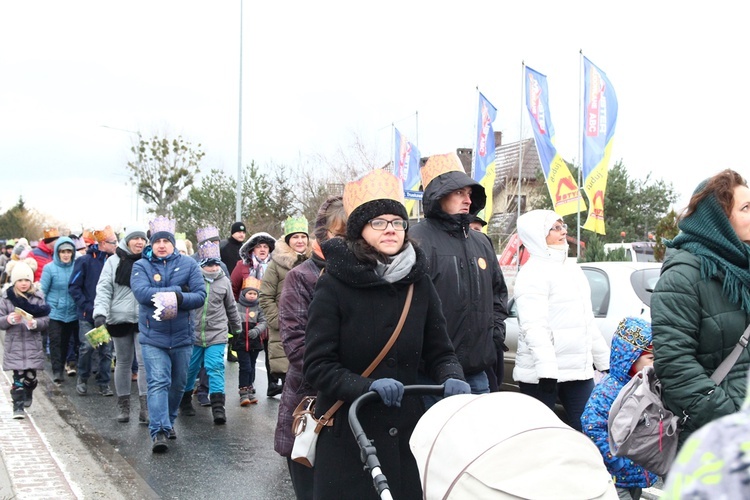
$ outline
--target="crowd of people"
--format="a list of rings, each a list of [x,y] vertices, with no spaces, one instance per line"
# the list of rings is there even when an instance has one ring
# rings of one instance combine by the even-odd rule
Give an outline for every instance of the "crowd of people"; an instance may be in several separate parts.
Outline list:
[[[379,169],[345,185],[343,196],[332,196],[322,204],[312,225],[301,215],[288,216],[279,239],[263,231],[248,236],[244,222],[234,222],[225,241],[213,225],[196,231],[197,251],[176,237],[176,221],[160,215],[144,226],[133,224],[117,235],[110,226],[65,237],[48,228],[35,246],[23,237],[3,247],[0,262],[4,287],[0,301],[0,329],[6,330],[3,370],[13,371],[13,417],[23,419],[48,358],[54,384],[76,375],[76,393],[87,397],[92,376],[100,396],[116,396],[116,421],[129,423],[131,392],[137,386],[140,424],[148,425],[152,453],[164,453],[176,436],[175,421],[196,414],[193,401],[211,408],[214,424],[226,424],[227,386],[225,362],[239,362],[237,406],[256,405],[256,360],[263,351],[269,399],[281,395],[273,448],[285,459],[297,498],[373,497],[374,491],[344,417],[330,419],[320,430],[315,468],[292,460],[294,411],[304,396],[316,396],[315,417],[340,404],[336,415],[345,415],[354,399],[371,390],[378,394],[383,404],[364,407],[358,417],[376,445],[394,498],[420,498],[422,486],[408,440],[419,419],[440,397],[404,398],[404,385],[442,384],[444,397],[495,392],[502,385],[508,291],[491,242],[481,231],[486,223],[476,216],[486,203],[484,188],[466,174],[456,154],[430,156],[421,169],[425,218],[411,227],[398,177]],[[662,385],[665,405],[681,419],[683,446],[675,475],[668,478],[667,494],[716,494],[716,485],[702,475],[695,449],[707,445],[707,435],[747,435],[746,420],[733,415],[744,403],[750,356],[744,351],[719,386],[708,378],[736,344],[750,321],[750,189],[741,175],[727,169],[700,183],[679,223],[679,235],[665,244],[671,249],[651,301],[653,323],[643,318],[623,318],[609,348],[594,322],[588,281],[568,253],[567,224],[552,210],[530,210],[517,220],[518,235],[531,256],[517,274],[514,289],[520,333],[513,377],[522,392],[553,409],[561,403],[569,426],[589,436],[600,450],[619,497],[637,499],[657,476],[627,458],[612,455],[607,427],[609,409],[622,388],[646,366],[653,365]],[[744,441],[722,441],[718,461],[732,490],[748,492]],[[105,326],[112,342],[91,343],[86,335]],[[373,363],[390,339],[395,339],[379,363]],[[737,430],[695,430],[727,425]],[[114,393],[110,386],[114,354]]]

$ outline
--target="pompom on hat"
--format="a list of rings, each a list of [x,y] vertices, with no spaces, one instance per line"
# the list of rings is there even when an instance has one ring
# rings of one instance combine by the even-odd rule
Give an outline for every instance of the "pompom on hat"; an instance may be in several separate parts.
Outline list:
[[[384,214],[395,214],[408,221],[408,216],[404,203],[404,195],[401,181],[394,175],[382,169],[376,169],[358,180],[347,183],[344,189],[343,200],[344,208],[348,216],[347,227],[347,239],[354,240],[359,238],[365,225],[370,220]]]
[[[214,226],[205,226],[207,227],[196,229],[196,237],[198,244],[202,243],[209,240],[214,240],[218,241],[220,239],[219,230]]]
[[[152,246],[156,240],[163,239],[167,239],[174,245],[176,245],[175,233],[176,223],[176,219],[170,219],[164,216],[159,216],[149,222],[149,228],[151,233],[150,242]]]
[[[288,245],[292,235],[298,233],[304,233],[305,235],[309,235],[309,231],[308,222],[305,216],[303,215],[297,217],[293,217],[291,216],[287,218],[284,224],[284,240]]]
[[[205,241],[198,246],[198,254],[201,266],[212,265],[217,265],[221,262],[220,255],[220,245],[212,241]]]

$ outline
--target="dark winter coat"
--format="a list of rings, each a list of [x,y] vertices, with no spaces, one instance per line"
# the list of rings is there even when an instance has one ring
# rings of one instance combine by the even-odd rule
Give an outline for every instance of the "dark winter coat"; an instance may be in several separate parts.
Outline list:
[[[293,419],[292,414],[304,396],[315,395],[316,391],[303,381],[302,371],[305,348],[305,331],[308,320],[308,311],[321,271],[325,266],[325,261],[314,254],[312,257],[287,273],[284,286],[278,304],[278,317],[280,336],[285,353],[289,362],[280,402],[274,441],[274,450],[281,455],[287,457],[291,455],[294,439],[291,427]]]
[[[264,278],[265,267],[256,263],[252,257],[254,248],[261,243],[267,243],[271,252],[275,249],[275,240],[269,233],[261,232],[252,235],[241,247],[239,253],[239,260],[230,275],[232,285],[232,289],[236,300],[238,299],[244,279],[251,276],[261,280]],[[270,254],[268,260],[270,263]]]
[[[731,303],[722,291],[722,283],[719,279],[702,280],[699,258],[684,250],[675,250],[663,264],[662,273],[651,299],[652,326],[656,375],[662,383],[663,399],[670,410],[679,416],[689,415],[680,435],[681,444],[694,431],[711,421],[739,410],[744,400],[746,387],[746,375],[750,366],[750,351],[744,350],[734,366],[718,387],[709,377],[734,348],[750,320],[739,304]]]
[[[284,281],[289,270],[307,260],[312,252],[312,247],[309,243],[304,254],[299,254],[283,241],[279,240],[276,244],[275,248],[271,256],[271,260],[263,276],[259,297],[259,302],[264,313],[268,326],[268,352],[270,369],[273,374],[283,374],[287,373],[289,363],[284,352],[279,333],[278,304],[284,285]]]
[[[497,359],[496,351],[503,348],[505,336],[505,320],[507,316],[507,288],[492,245],[484,235],[470,229],[468,225],[472,218],[469,214],[459,215],[448,215],[442,209],[438,200],[451,192],[466,186],[466,175],[459,172],[448,172],[432,180],[424,193],[425,219],[409,231],[410,237],[417,242],[427,257],[428,272],[442,302],[442,311],[447,321],[447,330],[464,371],[468,375],[479,373],[494,365]]]
[[[15,306],[8,297],[11,287],[2,292],[0,299],[0,330],[5,330],[3,366],[3,371],[32,369],[43,370],[45,366],[45,353],[43,348],[41,332],[47,329],[49,322],[49,315],[35,316],[37,324],[35,329],[30,331],[24,323],[12,325],[8,322],[8,315],[15,311]],[[40,292],[36,292],[27,299],[31,305],[46,307],[46,304]]]
[[[68,323],[73,322],[77,320],[77,310],[75,301],[69,292],[69,282],[74,270],[74,259],[65,265],[61,260],[57,251],[60,244],[65,243],[73,243],[71,239],[67,237],[62,237],[55,241],[55,251],[53,261],[50,265],[47,265],[42,273],[41,278],[40,286],[46,302],[51,307],[50,318],[61,322]]]
[[[310,308],[305,341],[304,377],[318,392],[316,413],[319,417],[338,400],[346,402],[338,411],[334,424],[321,432],[317,445],[314,494],[315,498],[377,498],[369,477],[362,469],[358,448],[347,423],[347,415],[351,402],[368,391],[376,379],[393,378],[407,385],[416,384],[419,363],[424,361],[428,375],[439,384],[450,378],[463,379],[463,373],[447,334],[438,296],[426,272],[424,254],[416,248],[417,261],[408,276],[393,284],[387,283],[374,272],[373,268],[358,261],[348,249],[344,240],[332,239],[322,245],[327,261],[327,270],[318,281]],[[363,408],[358,416],[368,437],[374,440],[382,466],[395,498],[421,498],[420,482],[415,460],[409,448],[409,437],[424,410],[420,398],[404,398],[400,408],[374,404]],[[414,295],[409,313],[399,338],[383,360],[367,379],[360,375],[376,357],[393,333],[404,306],[409,283],[414,283]]]
[[[258,351],[264,350],[261,338],[267,331],[267,324],[262,310],[260,307],[258,299],[251,301],[246,300],[244,296],[245,289],[243,289],[237,302],[237,310],[240,318],[241,328],[241,332],[235,335],[232,340],[233,350],[249,352],[253,350]],[[258,335],[251,339],[249,333],[255,329]]]
[[[582,432],[590,437],[600,450],[606,467],[614,479],[617,487],[627,488],[638,487],[644,488],[652,486],[658,480],[657,476],[625,457],[617,457],[612,454],[609,445],[608,423],[611,406],[623,387],[630,381],[629,371],[643,351],[625,340],[619,335],[614,335],[612,341],[610,360],[610,371],[593,390],[581,416]]]
[[[230,237],[220,243],[220,254],[221,260],[225,265],[229,276],[230,276],[235,266],[240,259],[239,251],[243,243],[230,236]]]
[[[199,266],[192,258],[182,255],[177,251],[163,259],[153,256],[151,246],[147,246],[143,252],[143,257],[134,263],[131,276],[131,288],[139,305],[139,340],[141,344],[167,349],[194,345],[195,332],[191,311],[203,306],[206,298],[205,282]],[[181,292],[184,302],[179,306],[176,318],[166,321],[156,321],[153,317],[155,310],[152,298],[156,292]]]
[[[98,245],[95,244],[90,246],[85,255],[79,258],[75,259],[73,272],[69,284],[69,292],[75,301],[77,306],[78,319],[93,324],[93,311],[97,284],[105,262],[110,255],[99,250]]]

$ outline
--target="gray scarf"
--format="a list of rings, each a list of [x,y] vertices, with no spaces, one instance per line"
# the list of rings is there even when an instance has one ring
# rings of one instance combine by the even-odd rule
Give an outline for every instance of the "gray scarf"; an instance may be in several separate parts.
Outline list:
[[[406,276],[412,269],[416,262],[416,254],[412,245],[408,244],[401,252],[390,258],[390,262],[386,264],[378,262],[375,270],[376,274],[389,283],[393,283],[397,282]]]

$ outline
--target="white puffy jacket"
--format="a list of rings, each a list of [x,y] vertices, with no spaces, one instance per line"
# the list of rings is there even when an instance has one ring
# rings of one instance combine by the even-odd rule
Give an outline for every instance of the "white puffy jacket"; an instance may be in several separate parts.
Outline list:
[[[518,221],[518,235],[530,254],[530,258],[518,273],[514,288],[519,321],[519,339],[513,378],[517,382],[538,383],[540,378],[555,379],[559,382],[592,379],[594,374],[593,364],[599,370],[609,369],[609,351],[606,342],[595,324],[591,304],[589,283],[583,272],[573,259],[567,259],[567,252],[547,247],[546,236],[552,226],[560,217],[552,211],[536,210],[522,215]]]

